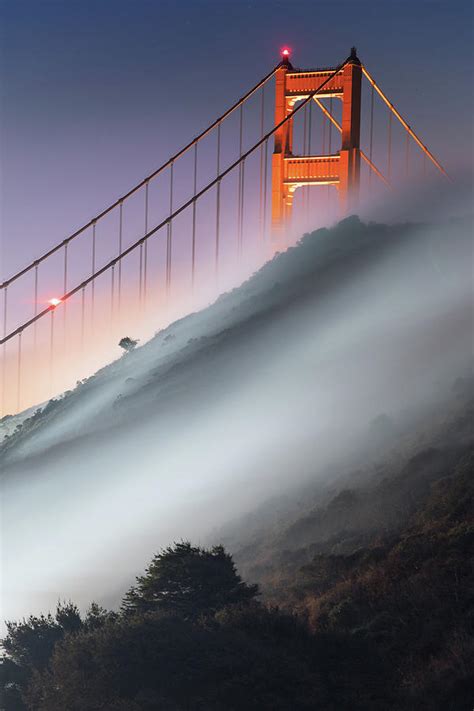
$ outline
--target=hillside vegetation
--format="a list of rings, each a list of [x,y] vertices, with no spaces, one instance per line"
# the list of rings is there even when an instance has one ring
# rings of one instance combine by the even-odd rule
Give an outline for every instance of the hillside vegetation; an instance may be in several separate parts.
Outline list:
[[[361,475],[362,485],[340,491],[320,507],[282,527],[261,530],[236,556],[247,576],[261,585],[243,583],[224,548],[200,549],[183,542],[160,552],[126,595],[118,612],[108,612],[93,604],[83,617],[72,603],[59,606],[55,616],[34,617],[10,625],[4,644],[7,654],[3,667],[4,710],[62,711],[191,709],[215,711],[258,709],[289,711],[300,709],[383,711],[469,711],[473,700],[474,622],[474,455],[470,433],[474,402],[464,395],[442,427],[436,427],[437,445],[423,449],[396,468],[393,440],[384,472],[381,460],[375,474]],[[426,431],[409,440],[425,442]]]
[[[316,231],[208,309],[183,319],[66,394],[9,426],[0,450],[7,542],[3,549],[7,608],[33,613],[9,622],[3,644],[1,709],[14,711],[472,711],[474,654],[474,507],[474,382],[470,349],[472,317],[469,237],[463,221],[440,227],[364,225],[354,217],[329,230]],[[39,614],[38,591],[47,589],[51,608],[56,604],[59,584],[67,591],[54,613]]]

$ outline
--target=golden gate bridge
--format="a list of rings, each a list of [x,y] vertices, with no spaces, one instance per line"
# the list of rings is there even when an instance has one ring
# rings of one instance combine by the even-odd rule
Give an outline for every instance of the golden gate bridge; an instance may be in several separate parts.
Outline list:
[[[1,283],[3,319],[1,345],[2,416],[46,400],[66,387],[67,378],[55,375],[66,367],[85,378],[110,358],[119,337],[157,327],[216,298],[223,285],[249,275],[275,253],[284,250],[305,227],[314,227],[318,214],[345,215],[356,210],[362,196],[389,190],[412,179],[426,179],[429,168],[448,178],[444,168],[417,135],[358,58],[354,47],[349,57],[337,67],[304,70],[292,67],[289,49],[284,49],[279,64],[189,143],[107,208]],[[376,97],[387,116],[377,122],[381,139],[376,141]],[[266,88],[271,80],[275,86],[273,99]],[[367,92],[367,105],[361,100]]]

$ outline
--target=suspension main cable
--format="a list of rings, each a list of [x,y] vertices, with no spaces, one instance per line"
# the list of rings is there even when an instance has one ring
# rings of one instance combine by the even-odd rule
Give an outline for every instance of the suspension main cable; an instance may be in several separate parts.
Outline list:
[[[155,178],[213,130],[217,126],[243,104],[257,91],[273,77],[279,65],[277,65],[261,80],[211,124],[174,155],[120,198],[110,205],[84,225],[9,278],[3,281],[0,285],[0,290],[5,288],[32,269],[38,264],[50,257],[62,247],[83,233],[96,222],[100,220],[143,187],[151,180]]]
[[[312,92],[284,118],[262,137],[249,149],[203,188],[175,210],[145,235],[140,238],[82,282],[61,297],[60,301],[63,302],[68,299],[111,268],[115,264],[120,263],[122,259],[167,225],[179,215],[210,190],[221,180],[235,169],[238,165],[242,163],[256,150],[263,144],[279,129],[289,121],[329,83],[344,67],[350,59],[346,59],[325,79],[319,87]],[[52,312],[56,307],[49,306],[5,336],[0,341],[0,345],[5,343],[20,332],[28,327],[47,314]]]
[[[363,150],[359,149],[360,155],[361,157],[367,164],[371,169],[382,181],[391,191],[393,189],[391,184],[387,179],[377,167],[370,159]]]
[[[376,83],[363,64],[362,69],[364,75],[368,80],[391,111],[396,117],[405,129],[425,154],[444,176],[450,180],[452,179],[440,163],[424,144],[422,142],[415,133],[381,89]]]

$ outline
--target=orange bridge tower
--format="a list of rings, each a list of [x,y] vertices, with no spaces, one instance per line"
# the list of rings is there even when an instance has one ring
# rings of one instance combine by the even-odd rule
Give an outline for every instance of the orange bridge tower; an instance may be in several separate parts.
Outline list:
[[[293,198],[296,188],[307,185],[334,185],[338,190],[342,215],[357,206],[360,180],[360,139],[362,66],[353,47],[350,56],[340,71],[313,98],[317,102],[322,98],[333,97],[342,100],[342,140],[340,150],[328,155],[294,155],[292,149],[293,119],[289,119],[275,132],[272,162],[272,230],[276,237],[283,231],[291,216]],[[281,123],[292,111],[296,103],[305,99],[319,88],[337,68],[306,71],[294,69],[289,60],[289,50],[284,50],[283,59],[276,72],[275,109],[275,125]]]

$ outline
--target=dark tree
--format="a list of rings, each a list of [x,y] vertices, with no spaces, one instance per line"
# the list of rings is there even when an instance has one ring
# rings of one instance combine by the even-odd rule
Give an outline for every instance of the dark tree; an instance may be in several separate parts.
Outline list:
[[[210,549],[195,547],[188,542],[181,542],[165,549],[154,557],[144,576],[137,577],[137,583],[124,597],[122,610],[125,614],[158,610],[177,614],[186,618],[195,618],[203,614],[212,613],[230,604],[248,603],[259,594],[258,586],[245,584],[238,574],[231,556],[222,546],[215,546]]]
[[[43,669],[49,660],[56,642],[63,637],[66,632],[75,631],[81,626],[81,619],[77,607],[71,603],[63,604],[59,603],[55,615],[31,616],[19,622],[6,622],[7,635],[2,641],[4,649],[12,661],[19,666],[25,668]]]
[[[128,337],[124,337],[120,340],[118,345],[122,348],[127,352],[129,352],[133,350],[137,345],[138,344],[138,340],[134,340],[127,336]]]
[[[29,707],[37,711],[157,711],[315,711],[387,711],[380,699],[384,680],[374,660],[374,653],[357,639],[323,637],[319,640],[310,635],[305,626],[290,615],[265,609],[261,604],[228,607],[214,617],[191,620],[159,612],[123,617],[116,623],[91,632],[67,636],[57,645],[48,671],[37,675],[31,685],[28,696]]]
[[[29,677],[27,671],[16,664],[8,657],[4,657],[0,662],[0,699],[2,711],[26,711],[27,708],[22,699],[22,691],[27,685]]]
[[[0,698],[6,711],[15,711],[26,708],[22,700],[23,694],[33,676],[39,673],[46,672],[56,644],[68,635],[73,636],[81,630],[87,631],[98,629],[106,623],[112,624],[118,618],[116,613],[106,611],[93,602],[83,619],[76,605],[70,602],[58,603],[55,614],[51,614],[36,616],[32,615],[20,622],[6,622],[7,636],[0,641],[7,656],[2,660],[0,683]]]

